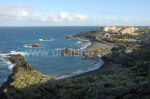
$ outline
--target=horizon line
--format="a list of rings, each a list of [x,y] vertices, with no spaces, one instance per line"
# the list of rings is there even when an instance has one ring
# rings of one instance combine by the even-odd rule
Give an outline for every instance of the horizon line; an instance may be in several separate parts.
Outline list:
[[[74,26],[0,26],[1,27],[96,27],[109,26],[116,26],[117,27],[128,26],[141,27],[150,27],[150,25],[99,25],[93,26],[95,25],[91,26],[79,26],[81,25],[77,26],[76,25]]]

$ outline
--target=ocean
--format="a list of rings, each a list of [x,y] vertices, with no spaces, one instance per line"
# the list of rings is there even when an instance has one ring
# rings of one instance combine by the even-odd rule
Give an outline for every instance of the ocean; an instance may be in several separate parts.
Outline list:
[[[89,44],[90,46],[90,42],[86,42],[86,43],[79,39],[77,40],[66,40],[63,38],[67,35],[71,35],[76,34],[83,32],[86,32],[98,30],[101,28],[99,27],[0,27],[0,85],[5,81],[6,81],[8,76],[11,74],[14,64],[2,58],[6,55],[10,53],[17,54],[21,54],[26,58],[27,62],[31,65],[37,70],[43,73],[44,74],[52,75],[55,79],[60,79],[60,78],[73,76],[86,72],[97,69],[102,64],[102,60],[100,58],[98,59],[92,59],[86,60],[82,59],[82,56],[61,56],[59,52],[59,50],[66,48],[76,48],[81,49],[86,48]],[[40,44],[43,48],[28,48],[24,45],[29,44],[34,44],[36,43]],[[53,39],[46,41],[42,41],[41,38],[46,38],[49,37]],[[96,65],[92,63],[94,63],[99,63]]]

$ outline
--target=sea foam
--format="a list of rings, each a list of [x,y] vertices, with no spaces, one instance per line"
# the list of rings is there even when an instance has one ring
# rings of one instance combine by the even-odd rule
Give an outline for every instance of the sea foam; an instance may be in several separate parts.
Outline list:
[[[5,59],[7,57],[9,56],[7,55],[15,55],[20,54],[24,56],[30,54],[28,53],[22,52],[10,51],[10,53],[8,53],[4,54],[0,53],[0,60],[4,61],[3,62],[3,64],[7,65],[9,70],[12,71],[15,65],[16,64],[11,63],[10,61]]]
[[[81,39],[75,43],[81,46],[80,50],[81,48],[81,50],[86,48],[91,45],[91,42],[89,40],[85,40]]]
[[[54,39],[47,40],[39,39],[39,41],[53,41]]]
[[[20,54],[24,56],[29,54],[30,53],[22,52],[10,51],[10,53],[8,53],[4,54],[0,53],[0,57],[7,57],[7,55],[15,55]]]

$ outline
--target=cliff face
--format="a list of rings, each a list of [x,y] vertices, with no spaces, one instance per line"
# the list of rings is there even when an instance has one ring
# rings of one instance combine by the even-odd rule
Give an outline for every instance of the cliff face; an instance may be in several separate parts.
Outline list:
[[[24,57],[18,54],[19,55],[8,55],[6,59],[10,60],[14,65],[15,63],[15,65],[13,69],[12,73],[8,78],[7,82],[4,83],[0,89],[0,98],[12,98],[16,97],[17,98],[21,98],[21,96],[17,94],[21,92],[21,88],[22,89],[26,87],[30,86],[34,84],[38,84],[43,83],[53,78],[51,77],[53,76],[44,75],[39,72],[38,72],[32,67],[27,63]]]

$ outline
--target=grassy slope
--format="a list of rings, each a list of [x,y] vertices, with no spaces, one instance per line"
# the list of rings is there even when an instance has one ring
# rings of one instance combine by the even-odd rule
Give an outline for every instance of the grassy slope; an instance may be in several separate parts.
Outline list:
[[[64,79],[56,81],[57,80],[50,80],[45,83],[37,83],[26,86],[28,87],[21,88],[17,88],[18,85],[21,85],[19,84],[15,84],[16,88],[14,89],[17,91],[8,90],[9,95],[10,94],[14,94],[14,96],[18,97],[20,92],[21,94],[21,98],[36,98],[40,97],[41,98],[50,98],[54,99],[57,98],[70,99],[68,98],[77,99],[94,99],[110,97],[140,97],[138,98],[144,97],[148,97],[148,96],[144,94],[149,92],[150,84],[149,82],[150,80],[148,73],[149,75],[149,72],[147,68],[142,68],[138,67],[128,70],[120,70],[110,71],[104,72],[106,71],[101,72],[97,71],[88,75],[85,75],[77,77]],[[137,93],[139,92],[142,94],[141,95]],[[24,82],[26,82],[26,80],[21,81]],[[143,88],[145,89],[143,91],[142,87]],[[147,89],[148,91],[148,92],[146,91]],[[17,92],[18,94],[18,95],[16,94]],[[146,85],[146,88],[143,87],[145,87]]]

